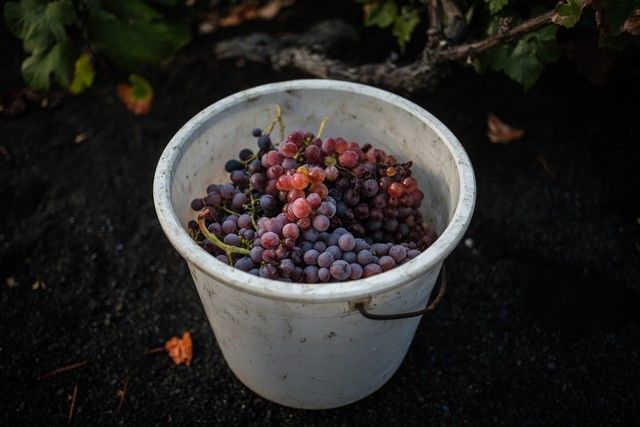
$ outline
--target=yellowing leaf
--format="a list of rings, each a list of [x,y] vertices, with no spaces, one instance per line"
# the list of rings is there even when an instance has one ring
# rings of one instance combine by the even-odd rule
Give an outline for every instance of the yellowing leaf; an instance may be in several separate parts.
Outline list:
[[[78,94],[80,93],[92,85],[95,76],[95,72],[92,64],[87,54],[82,54],[76,61],[74,67],[74,74],[73,79],[69,87],[69,91],[73,94]]]
[[[149,82],[141,76],[136,74],[133,74],[128,77],[131,84],[120,84],[117,88],[118,94],[122,101],[130,111],[137,115],[144,115],[148,113],[153,99],[153,90]]]

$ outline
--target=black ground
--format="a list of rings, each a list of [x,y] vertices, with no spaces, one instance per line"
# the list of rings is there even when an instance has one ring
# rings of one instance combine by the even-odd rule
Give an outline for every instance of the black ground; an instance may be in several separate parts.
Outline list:
[[[152,77],[157,96],[150,115],[139,119],[123,109],[111,82],[103,82],[83,96],[65,99],[54,111],[31,110],[18,118],[0,118],[0,143],[10,155],[0,155],[0,394],[0,425],[65,423],[74,384],[79,383],[75,421],[80,424],[210,423],[231,424],[481,424],[636,424],[640,418],[640,232],[640,128],[637,104],[640,87],[626,80],[600,87],[589,85],[567,62],[551,67],[535,89],[527,93],[501,76],[482,76],[458,68],[432,92],[421,92],[409,97],[439,117],[460,138],[474,164],[478,185],[477,210],[467,235],[474,244],[459,246],[447,262],[451,286],[439,309],[422,323],[403,366],[385,387],[366,399],[342,409],[319,412],[292,410],[266,401],[245,388],[227,368],[218,349],[186,267],[161,233],[152,204],[151,187],[156,160],[172,135],[196,112],[226,95],[262,83],[305,77],[297,72],[273,72],[260,66],[217,63],[210,56],[211,40],[203,40],[182,53],[170,70]],[[164,354],[144,356],[146,350],[187,329],[194,337],[194,360],[191,367],[174,366]],[[507,146],[490,144],[484,134],[489,111],[526,130],[524,139]],[[2,92],[19,86],[19,50],[6,44],[1,56],[13,65],[2,70]],[[45,381],[38,378],[45,372],[83,359],[90,363],[84,368]],[[122,411],[116,415],[117,393],[126,374],[130,379]],[[85,131],[91,138],[77,145],[73,138]],[[43,280],[47,289],[31,289],[36,280]],[[7,286],[8,277],[14,277],[17,285]]]

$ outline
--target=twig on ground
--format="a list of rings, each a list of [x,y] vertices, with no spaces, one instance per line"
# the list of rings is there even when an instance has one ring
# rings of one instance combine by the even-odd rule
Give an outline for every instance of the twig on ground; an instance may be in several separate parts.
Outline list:
[[[124,402],[126,396],[129,379],[129,375],[127,374],[124,379],[124,383],[123,384],[122,389],[118,390],[119,400],[116,410],[116,415],[120,412]]]
[[[149,349],[145,351],[145,355],[157,353],[164,351],[166,349],[162,346],[158,347],[157,347]]]
[[[68,423],[70,424],[72,420],[74,414],[78,389],[78,383],[76,383],[73,390],[71,403],[68,415]]]
[[[50,378],[61,373],[85,366],[89,362],[86,360],[72,364],[56,369],[41,376],[40,379],[45,379]]]

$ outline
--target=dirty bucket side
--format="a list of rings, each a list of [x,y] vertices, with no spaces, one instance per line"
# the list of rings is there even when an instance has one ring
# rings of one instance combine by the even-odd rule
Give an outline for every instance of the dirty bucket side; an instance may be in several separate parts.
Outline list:
[[[365,318],[355,307],[355,301],[312,304],[296,302],[285,302],[243,293],[217,282],[196,267],[190,265],[194,281],[219,346],[229,367],[244,384],[259,395],[285,406],[307,409],[324,409],[342,406],[364,398],[385,384],[399,367],[408,349],[421,319],[417,318],[389,321],[378,321]],[[377,313],[395,313],[423,308],[429,299],[438,271],[434,269],[426,275],[393,291],[357,301],[366,301],[369,309]]]

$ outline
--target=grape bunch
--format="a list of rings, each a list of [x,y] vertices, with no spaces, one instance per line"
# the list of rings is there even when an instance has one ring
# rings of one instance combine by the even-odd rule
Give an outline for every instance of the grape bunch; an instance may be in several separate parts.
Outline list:
[[[225,170],[231,175],[228,183],[208,185],[206,196],[192,200],[190,208],[199,212],[197,219],[189,223],[190,234],[203,248],[223,262],[260,277],[291,282],[316,283],[361,279],[381,273],[411,260],[432,244],[437,238],[435,231],[425,223],[419,209],[424,196],[411,172],[412,162],[401,163],[382,150],[340,138],[320,138],[323,124],[317,135],[301,131],[292,132],[277,146],[271,139],[272,124],[267,130],[255,129],[252,133],[257,140],[257,150],[243,149],[236,158],[225,163]]]

